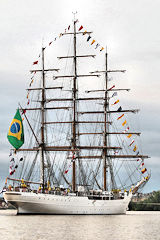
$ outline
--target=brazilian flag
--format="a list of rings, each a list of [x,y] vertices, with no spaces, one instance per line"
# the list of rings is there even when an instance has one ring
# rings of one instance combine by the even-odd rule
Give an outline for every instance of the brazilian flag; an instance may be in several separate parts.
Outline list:
[[[13,119],[9,128],[9,131],[7,137],[11,145],[16,149],[18,149],[23,145],[24,141],[24,135],[22,119],[20,114],[19,109],[18,109]]]

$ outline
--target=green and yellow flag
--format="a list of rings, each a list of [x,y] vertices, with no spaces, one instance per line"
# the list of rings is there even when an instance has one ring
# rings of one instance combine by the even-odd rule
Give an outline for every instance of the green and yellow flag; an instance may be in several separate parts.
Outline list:
[[[9,128],[8,134],[7,137],[10,143],[15,149],[19,149],[23,144],[24,142],[24,135],[22,119],[20,114],[19,109],[18,109],[13,119]]]

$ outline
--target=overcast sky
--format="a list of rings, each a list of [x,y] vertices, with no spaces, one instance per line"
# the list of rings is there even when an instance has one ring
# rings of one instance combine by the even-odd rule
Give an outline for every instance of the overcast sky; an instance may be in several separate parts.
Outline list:
[[[116,68],[123,68],[127,70],[124,80],[132,90],[131,95],[131,101],[132,105],[140,108],[139,120],[142,133],[141,140],[143,147],[143,152],[152,158],[146,160],[146,167],[152,171],[152,178],[145,188],[145,191],[160,190],[160,146],[160,102],[159,98],[160,92],[160,29],[159,25],[160,21],[160,16],[159,12],[160,6],[160,0],[95,0],[83,0],[79,1],[75,0],[61,0],[57,1],[51,0],[33,0],[0,0],[0,53],[1,57],[0,70],[0,94],[1,98],[0,105],[0,164],[0,177],[7,170],[9,163],[8,153],[10,147],[6,137],[10,123],[17,107],[18,102],[22,102],[26,95],[25,90],[30,78],[29,70],[31,69],[33,60],[36,60],[42,45],[42,39],[49,42],[55,36],[72,23],[73,16],[72,11],[77,11],[78,15],[79,23],[83,25],[88,29],[93,31],[96,38],[102,45],[107,46],[110,61],[112,66]]]

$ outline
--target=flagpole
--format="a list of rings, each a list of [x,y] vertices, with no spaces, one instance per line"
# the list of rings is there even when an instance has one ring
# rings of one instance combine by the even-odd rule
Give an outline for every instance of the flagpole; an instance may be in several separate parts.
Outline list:
[[[22,106],[20,104],[19,102],[19,105],[22,112],[23,115],[24,113],[24,116],[33,134],[38,145],[39,147],[39,143],[38,138],[37,138],[35,133],[26,115],[23,109],[22,110]]]

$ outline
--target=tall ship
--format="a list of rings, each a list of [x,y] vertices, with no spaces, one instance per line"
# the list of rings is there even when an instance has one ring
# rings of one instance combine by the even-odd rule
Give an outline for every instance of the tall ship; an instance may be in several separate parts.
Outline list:
[[[146,169],[144,160],[149,156],[143,155],[139,142],[140,132],[135,131],[132,125],[137,109],[128,109],[125,105],[123,96],[131,89],[121,87],[120,76],[125,70],[109,69],[107,50],[93,37],[93,33],[89,31],[74,17],[73,24],[69,25],[42,48],[40,53],[33,63],[29,85],[27,89],[26,105],[19,104],[18,108],[9,128],[8,139],[12,146],[9,156],[10,166],[9,175],[6,179],[3,194],[5,201],[16,207],[19,214],[125,214],[133,194],[142,189],[151,176]],[[67,55],[55,57],[58,53],[66,51],[67,47]]]

